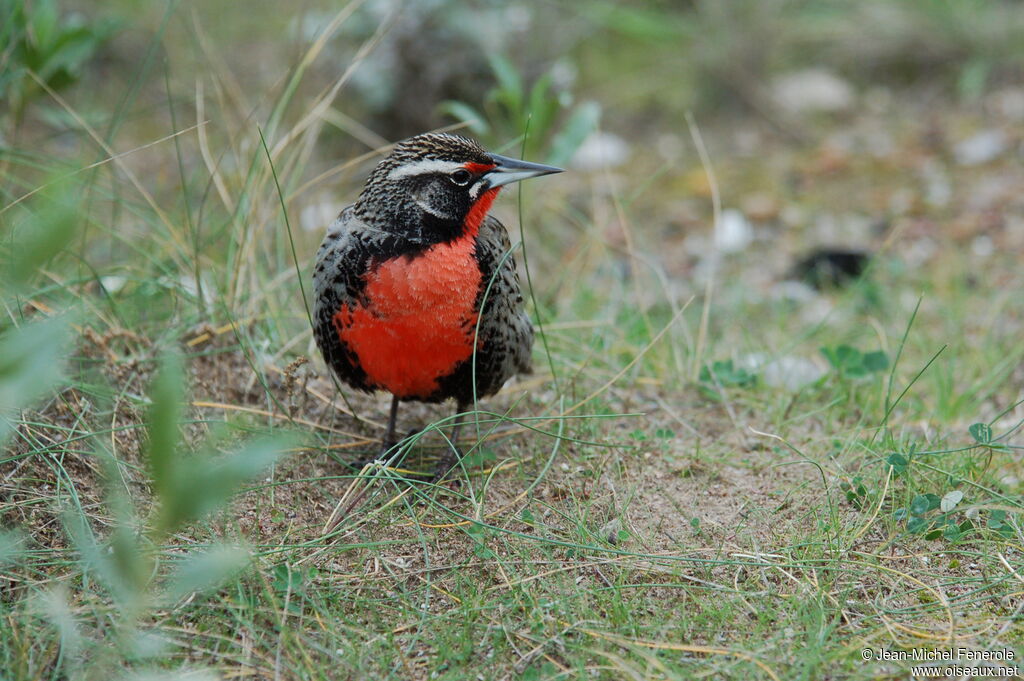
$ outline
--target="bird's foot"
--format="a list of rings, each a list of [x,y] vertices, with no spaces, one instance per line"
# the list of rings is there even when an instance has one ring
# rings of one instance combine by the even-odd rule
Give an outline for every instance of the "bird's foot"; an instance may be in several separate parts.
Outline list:
[[[445,477],[455,466],[462,457],[461,451],[453,445],[444,452],[436,465],[432,476],[428,482],[432,484],[440,484]],[[456,486],[460,484],[459,479],[452,479],[450,482]]]
[[[386,460],[391,455],[395,453],[396,448],[423,430],[422,428],[414,428],[406,435],[399,439],[382,439],[379,452],[375,455],[366,455],[348,464],[356,470],[361,470],[367,465],[379,460]]]
[[[364,456],[349,463],[351,467],[358,471],[360,471],[368,465],[376,461],[385,460],[395,447],[404,440],[394,440],[386,439],[381,441],[381,447],[379,451],[376,455],[369,454]]]
[[[391,439],[382,440],[382,445],[379,458],[384,458],[388,455],[394,452],[396,448],[402,445],[414,437],[414,436],[423,431],[423,428],[413,428],[403,437],[397,440]]]
[[[385,460],[396,451],[396,447],[400,446],[423,431],[423,428],[412,428],[404,437],[397,440],[382,440],[379,454],[375,456],[365,456],[349,464],[356,470],[361,470],[367,465],[376,461]],[[438,461],[431,475],[426,481],[431,484],[437,484],[441,482],[462,457],[462,453],[458,447],[453,445],[448,448]],[[448,482],[457,487],[460,483],[456,478]]]
[[[372,463],[380,457],[367,455],[359,458],[353,461],[348,462],[347,465],[355,471],[358,472],[362,471],[366,466]]]

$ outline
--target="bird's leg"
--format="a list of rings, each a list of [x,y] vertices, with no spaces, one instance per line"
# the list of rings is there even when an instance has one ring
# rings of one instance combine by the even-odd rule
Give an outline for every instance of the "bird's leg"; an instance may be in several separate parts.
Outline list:
[[[457,416],[452,432],[450,439],[450,445],[441,456],[436,466],[431,482],[436,482],[440,480],[455,466],[462,454],[458,446],[458,438],[463,425],[463,421],[461,416]],[[469,410],[469,405],[463,402],[459,402],[457,406],[457,415],[461,414]]]
[[[381,457],[383,457],[397,442],[395,438],[396,422],[399,403],[399,397],[393,396],[390,408],[390,412],[385,434],[382,441]]]
[[[366,455],[348,464],[357,470],[362,470],[366,465],[371,463],[377,459],[383,459],[388,452],[397,444],[395,436],[396,423],[399,399],[393,396],[391,404],[388,422],[385,433],[381,442],[381,448],[377,456],[371,455]]]

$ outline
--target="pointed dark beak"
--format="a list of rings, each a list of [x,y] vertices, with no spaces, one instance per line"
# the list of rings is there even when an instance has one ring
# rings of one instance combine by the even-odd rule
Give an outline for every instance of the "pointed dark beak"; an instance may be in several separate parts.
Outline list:
[[[563,172],[563,169],[552,166],[528,162],[491,153],[489,155],[495,164],[494,168],[486,173],[484,177],[488,182],[490,188],[494,188],[534,177]]]

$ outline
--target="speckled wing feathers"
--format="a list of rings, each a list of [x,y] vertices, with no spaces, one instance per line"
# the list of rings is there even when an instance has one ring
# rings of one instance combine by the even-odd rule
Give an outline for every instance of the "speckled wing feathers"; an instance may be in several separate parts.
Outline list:
[[[328,366],[346,383],[359,390],[370,391],[376,389],[367,383],[367,378],[352,350],[341,341],[333,321],[333,316],[345,305],[360,303],[365,285],[364,277],[370,268],[372,259],[386,252],[400,252],[403,240],[398,236],[370,227],[354,215],[350,206],[343,210],[330,226],[318,251],[314,273],[314,336]]]
[[[492,392],[496,392],[506,380],[516,373],[529,373],[531,369],[531,352],[534,336],[533,327],[525,312],[519,276],[514,258],[511,254],[511,244],[505,227],[495,218],[488,216],[482,224],[477,241],[477,253],[483,275],[481,293],[483,309],[480,325],[480,337],[486,346],[492,347],[492,373],[496,378],[500,377],[500,383]]]

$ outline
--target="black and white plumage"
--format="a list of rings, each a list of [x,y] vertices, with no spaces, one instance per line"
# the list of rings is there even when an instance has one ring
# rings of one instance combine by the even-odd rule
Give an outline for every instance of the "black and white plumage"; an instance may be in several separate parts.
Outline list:
[[[461,412],[476,399],[495,394],[512,375],[529,371],[534,330],[525,312],[518,274],[505,227],[486,213],[502,185],[559,170],[488,153],[472,140],[454,135],[428,133],[399,143],[371,174],[357,202],[343,210],[330,227],[318,252],[314,275],[314,334],[326,361],[341,381],[361,391],[386,390],[394,396],[384,448],[393,445],[396,410],[399,400],[435,402],[455,398]],[[442,475],[454,459],[441,462]]]

